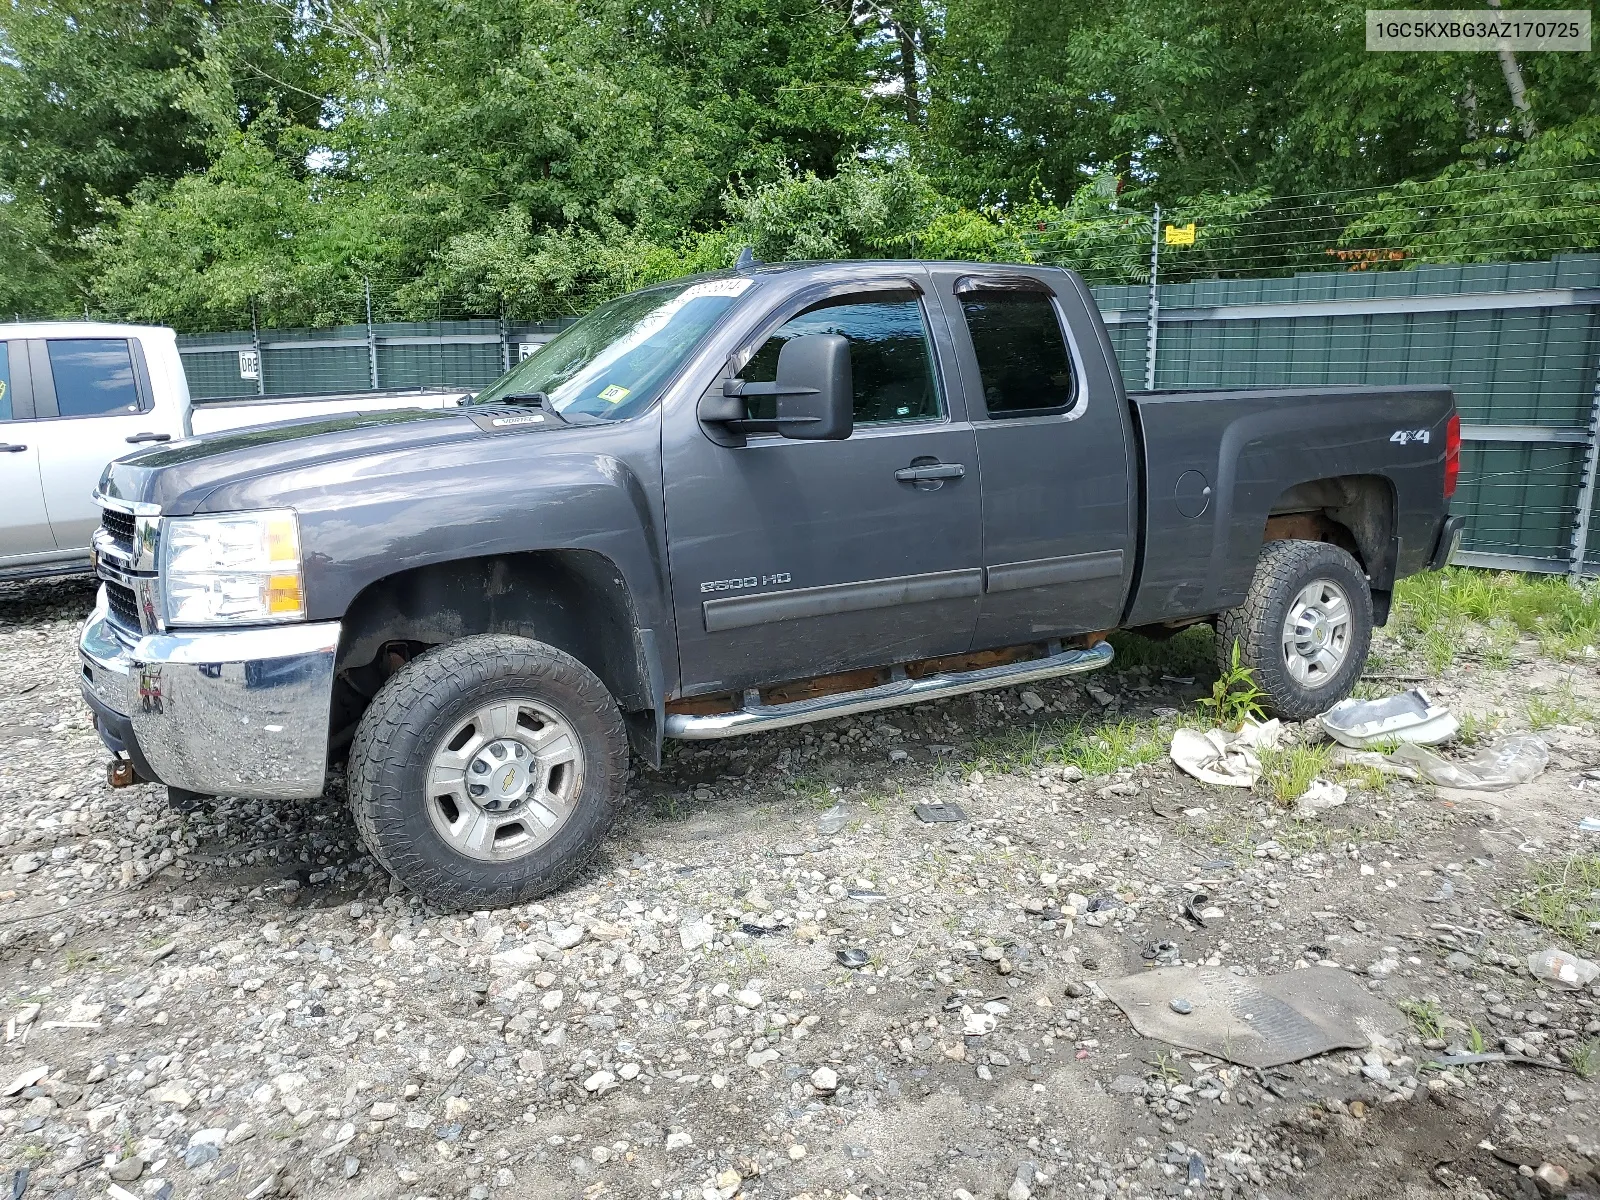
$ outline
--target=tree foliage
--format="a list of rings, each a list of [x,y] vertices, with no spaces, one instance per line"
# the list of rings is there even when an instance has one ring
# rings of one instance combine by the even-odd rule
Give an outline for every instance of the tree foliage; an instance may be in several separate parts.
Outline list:
[[[1163,248],[1168,278],[1397,261],[1488,260],[1600,245],[1594,177],[1600,146],[1600,70],[1593,55],[1523,55],[1530,111],[1517,112],[1494,54],[1371,54],[1364,49],[1364,4],[1250,0],[669,0],[0,0],[0,311],[116,313],[191,327],[348,321],[369,281],[383,316],[571,314],[639,283],[727,265],[743,244],[767,259],[872,255],[1059,262],[1130,282],[1147,272],[1152,207],[1198,228],[1194,246]]]

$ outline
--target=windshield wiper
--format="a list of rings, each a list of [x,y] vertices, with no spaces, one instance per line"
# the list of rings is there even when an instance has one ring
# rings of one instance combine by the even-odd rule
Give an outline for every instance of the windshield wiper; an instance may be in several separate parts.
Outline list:
[[[524,393],[508,393],[480,403],[484,405],[494,405],[512,408],[533,409],[549,415],[553,423],[565,425],[572,422],[555,407],[549,395],[542,391]]]

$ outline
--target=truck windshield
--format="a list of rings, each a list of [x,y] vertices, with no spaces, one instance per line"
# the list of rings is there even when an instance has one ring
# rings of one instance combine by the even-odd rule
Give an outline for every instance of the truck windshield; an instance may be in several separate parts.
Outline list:
[[[598,307],[478,394],[471,403],[518,405],[537,392],[547,395],[553,407],[569,418],[623,419],[644,410],[655,401],[662,386],[722,314],[754,281],[746,276],[654,287],[626,295]]]

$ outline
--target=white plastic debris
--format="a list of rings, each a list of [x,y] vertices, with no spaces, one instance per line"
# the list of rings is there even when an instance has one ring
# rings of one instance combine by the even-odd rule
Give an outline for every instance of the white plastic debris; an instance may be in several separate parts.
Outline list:
[[[1447,760],[1417,745],[1400,745],[1390,757],[1394,760],[1415,767],[1423,777],[1440,786],[1469,790],[1498,791],[1529,782],[1543,772],[1549,761],[1549,749],[1540,738],[1530,735],[1515,735],[1499,739],[1469,758],[1457,760]]]
[[[1248,719],[1237,733],[1229,733],[1217,728],[1204,732],[1181,728],[1174,733],[1169,755],[1179,768],[1201,781],[1219,786],[1250,788],[1259,779],[1262,769],[1257,750],[1277,748],[1282,732],[1281,722],[1275,718],[1260,724]]]
[[[1417,781],[1421,777],[1416,769],[1394,761],[1377,751],[1352,749],[1344,746],[1337,746],[1332,750],[1331,761],[1338,765],[1345,766],[1373,768],[1385,775]]]
[[[1551,948],[1528,955],[1529,971],[1538,979],[1558,983],[1574,989],[1583,987],[1600,977],[1600,965],[1575,955]]]
[[[1448,709],[1436,703],[1420,688],[1377,700],[1345,699],[1319,717],[1319,724],[1335,740],[1346,746],[1361,749],[1387,741],[1432,745],[1446,741],[1458,732],[1460,723]]]
[[[1306,819],[1318,817],[1325,811],[1343,805],[1346,801],[1348,795],[1346,787],[1321,778],[1315,778],[1303,794],[1297,799],[1294,814],[1297,818]]]

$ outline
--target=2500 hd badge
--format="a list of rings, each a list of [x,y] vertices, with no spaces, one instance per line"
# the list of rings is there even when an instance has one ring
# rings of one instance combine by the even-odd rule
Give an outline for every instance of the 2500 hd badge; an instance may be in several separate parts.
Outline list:
[[[702,582],[699,586],[700,593],[708,593],[741,590],[758,587],[785,585],[791,582],[791,574],[787,572],[773,574],[726,579]]]

